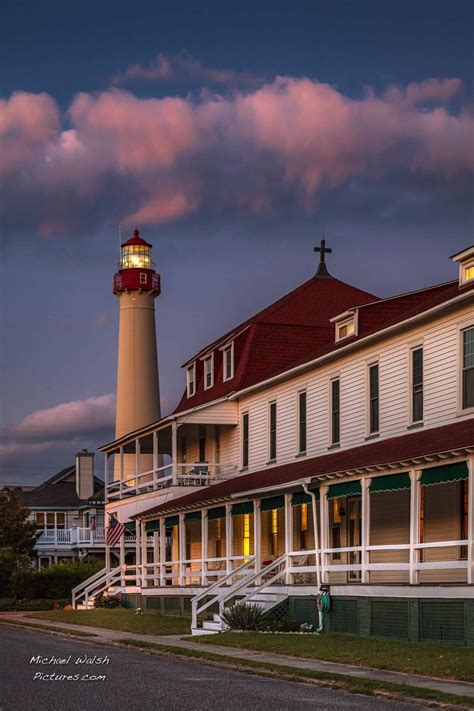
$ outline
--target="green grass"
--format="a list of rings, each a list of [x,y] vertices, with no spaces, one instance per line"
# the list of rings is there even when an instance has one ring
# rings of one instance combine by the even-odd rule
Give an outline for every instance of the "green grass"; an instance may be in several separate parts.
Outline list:
[[[93,610],[73,610],[67,611],[61,610],[33,613],[29,614],[28,617],[38,619],[128,632],[144,634],[161,635],[181,634],[189,633],[190,621],[187,617],[162,615],[155,613],[146,613],[142,615],[136,615],[134,610],[122,609],[95,609]]]
[[[420,688],[405,684],[398,684],[376,680],[363,679],[337,674],[301,669],[240,658],[236,659],[223,655],[194,650],[131,639],[116,639],[114,643],[138,648],[149,653],[165,654],[193,658],[205,664],[210,664],[221,667],[239,669],[249,673],[298,682],[311,682],[321,685],[345,690],[352,693],[357,693],[372,696],[381,696],[390,698],[417,699],[450,706],[474,707],[474,699],[470,697],[448,694],[434,690]]]
[[[390,640],[382,640],[345,635],[329,634],[286,635],[279,634],[239,633],[228,632],[218,635],[192,637],[192,641],[204,644],[213,644],[229,647],[246,649],[349,664],[423,675],[449,678],[474,682],[474,648],[441,644],[413,643]]]
[[[97,637],[97,635],[93,633],[86,632],[79,630],[72,631],[59,629],[50,625],[40,625],[32,623],[25,622],[9,618],[5,618],[0,620],[0,624],[9,625],[15,625],[34,629],[39,630],[43,630],[51,631],[56,633],[65,634],[70,634],[71,636],[92,637]]]

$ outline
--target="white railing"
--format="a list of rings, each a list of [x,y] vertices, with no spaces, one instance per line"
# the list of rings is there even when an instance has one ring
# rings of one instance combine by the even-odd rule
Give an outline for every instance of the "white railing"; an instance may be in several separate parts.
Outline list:
[[[114,586],[118,586],[123,589],[128,585],[139,585],[140,581],[137,577],[138,573],[136,566],[120,565],[115,568],[108,571],[105,567],[81,583],[72,590],[72,605],[75,610],[81,599],[87,609],[90,599],[102,593],[109,588]]]
[[[105,546],[105,529],[101,527],[95,529],[82,527],[67,529],[49,529],[41,531],[36,540],[36,547],[40,548],[46,546],[55,548],[64,546],[75,547],[88,547],[92,548]],[[124,535],[124,541],[126,546],[134,546],[136,543],[136,537],[134,533],[127,531]],[[147,542],[152,544],[153,540],[153,536],[147,536]]]
[[[173,486],[206,486],[215,482],[228,478],[236,473],[238,469],[238,464],[196,463],[173,463],[124,478],[108,482],[105,488],[108,501],[124,498],[154,491]]]
[[[48,529],[41,531],[36,540],[36,546],[60,546],[71,545],[74,539],[73,532],[74,529]]]

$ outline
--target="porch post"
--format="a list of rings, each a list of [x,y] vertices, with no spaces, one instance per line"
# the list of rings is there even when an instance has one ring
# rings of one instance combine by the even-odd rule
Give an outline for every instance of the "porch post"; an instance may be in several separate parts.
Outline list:
[[[173,477],[172,482],[176,485],[178,481],[177,455],[177,422],[173,420],[172,425],[172,457],[171,455],[172,460],[171,465],[172,463],[172,475]]]
[[[160,586],[163,587],[166,585],[165,573],[166,571],[166,530],[164,520],[163,518],[159,518],[159,532],[160,536],[159,540],[160,554],[159,556],[160,560]]]
[[[140,465],[141,467],[140,458],[140,439],[136,437],[135,442],[135,486],[136,494],[139,494],[140,478]]]
[[[467,562],[468,566],[467,575],[467,581],[470,585],[474,583],[474,454],[470,454],[467,461],[469,474],[468,485],[468,549],[468,553]]]
[[[119,456],[120,460],[119,471],[119,497],[121,500],[122,496],[123,490],[124,466],[124,449],[122,445],[120,448],[120,452]]]
[[[110,546],[106,545],[105,546],[105,565],[106,573],[110,572],[111,567],[111,563]]]
[[[326,584],[330,581],[328,579],[327,562],[327,556],[326,549],[328,548],[329,528],[328,504],[327,495],[329,487],[326,485],[320,487],[320,511],[321,533],[321,582]]]
[[[154,580],[153,582],[155,587],[162,584],[161,583],[159,572],[157,575],[157,565],[161,564],[160,547],[160,538],[159,531],[154,530],[153,533],[153,568]],[[159,570],[162,568],[159,566]]]
[[[121,586],[124,587],[126,583],[125,578],[125,568],[124,570],[125,562],[125,530],[120,537],[120,554],[121,576]]]
[[[141,587],[147,587],[148,583],[146,577],[148,570],[147,566],[148,560],[148,550],[147,539],[146,524],[145,520],[141,520],[140,532],[141,540]]]
[[[105,494],[105,500],[107,503],[108,499],[108,495],[109,477],[108,456],[108,452],[104,452],[104,472]]]
[[[135,558],[136,578],[136,582],[137,586],[141,586],[142,583],[141,578],[140,563],[141,565],[141,545],[140,526],[140,522],[137,518],[135,521],[135,538],[136,536],[135,545]]]
[[[361,574],[361,583],[369,583],[370,579],[370,574],[367,568],[370,558],[370,554],[367,550],[367,546],[370,545],[370,487],[372,479],[369,477],[361,479],[361,517],[362,521],[361,530],[361,563],[362,567]]]
[[[226,569],[226,575],[230,574],[232,570],[232,563],[231,559],[232,555],[232,538],[233,532],[232,517],[231,513],[232,505],[230,504],[226,504]]]
[[[415,549],[415,545],[419,543],[419,538],[420,524],[419,520],[420,514],[420,487],[421,470],[411,469],[410,472],[411,485],[410,494],[410,580],[410,584],[418,584],[419,572],[416,567],[419,560],[419,549]]]
[[[255,567],[256,572],[261,570],[261,503],[260,499],[254,499],[253,504],[254,533],[254,545]]]
[[[202,510],[201,523],[201,584],[206,587],[207,584],[207,568],[208,546],[208,509]]]
[[[153,489],[156,490],[158,471],[157,473],[158,467],[158,433],[155,431],[152,436],[153,440]]]
[[[293,549],[293,521],[292,498],[292,494],[284,494],[285,503],[285,507],[284,511],[285,515],[285,545],[286,563],[285,584],[290,585],[292,582],[292,576],[289,570],[292,564],[292,560],[289,555]]]
[[[184,518],[184,514],[179,514],[178,535],[179,566],[178,568],[179,574],[179,584],[180,586],[184,585],[185,578],[184,576],[186,564],[184,563],[186,556],[185,523]]]

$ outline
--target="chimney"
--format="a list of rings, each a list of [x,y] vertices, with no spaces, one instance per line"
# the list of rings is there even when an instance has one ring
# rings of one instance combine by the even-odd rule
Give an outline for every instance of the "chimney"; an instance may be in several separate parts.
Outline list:
[[[86,448],[76,454],[76,491],[79,499],[88,499],[94,494],[94,453],[89,453]]]

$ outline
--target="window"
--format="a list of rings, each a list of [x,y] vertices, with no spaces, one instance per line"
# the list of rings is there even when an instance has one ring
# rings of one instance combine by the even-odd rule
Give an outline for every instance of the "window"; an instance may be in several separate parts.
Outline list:
[[[206,430],[205,426],[200,426],[199,429],[198,446],[199,444],[199,463],[206,463]]]
[[[473,280],[474,280],[474,262],[471,261],[461,267],[461,284],[465,284]]]
[[[276,402],[271,402],[269,405],[269,461],[271,462],[276,460],[277,456],[277,417]]]
[[[187,460],[187,439],[185,435],[180,436],[180,461],[184,464]]]
[[[411,396],[412,418],[412,422],[414,423],[423,421],[423,349],[420,347],[412,350],[412,360],[411,364],[412,372],[412,392]]]
[[[250,556],[250,514],[243,514],[243,556]]]
[[[59,513],[59,511],[56,515],[56,528],[61,529],[65,529],[66,526],[65,513]]]
[[[474,326],[463,331],[462,350],[462,408],[466,409],[474,407]]]
[[[308,504],[304,503],[300,507],[300,550],[307,550],[307,542],[308,520]]]
[[[307,396],[306,391],[298,392],[298,453],[302,454],[306,452],[307,441]]]
[[[242,414],[242,468],[247,468],[249,464],[249,412]]]
[[[340,498],[335,498],[330,501],[330,516],[331,538],[331,548],[336,549],[341,547],[341,535],[342,515],[346,515],[342,505],[344,500]],[[341,560],[341,552],[334,552],[332,555],[332,560]]]
[[[39,513],[39,512],[35,514],[35,518],[36,526],[39,528],[44,528],[45,526],[45,514],[43,513]]]
[[[232,343],[223,349],[223,380],[227,381],[233,378],[234,372],[233,352],[234,353],[233,343]]]
[[[331,381],[331,444],[338,444],[340,440],[340,381],[338,378]]]
[[[369,430],[370,434],[378,433],[379,429],[379,368],[378,364],[373,364],[369,366]]]
[[[213,354],[212,354],[204,359],[204,389],[208,389],[212,387],[214,383],[213,362]]]
[[[355,323],[354,318],[350,320],[345,322],[337,325],[337,334],[336,341],[338,341],[353,335],[355,334]]]
[[[218,558],[222,557],[222,518],[217,518],[215,522],[216,523],[215,530],[215,557]]]
[[[461,492],[460,510],[461,512],[461,528],[460,537],[462,541],[468,539],[468,522],[469,518],[468,513],[468,487],[469,483],[467,479],[460,482]],[[467,546],[461,546],[460,551],[460,559],[467,559],[468,550]]]
[[[278,509],[272,509],[270,513],[271,515],[271,552],[273,556],[278,556]]]
[[[140,284],[145,285],[146,285],[147,281],[147,274],[142,272],[140,274]]]
[[[195,363],[187,368],[187,396],[190,397],[194,395],[196,391],[196,372]]]

